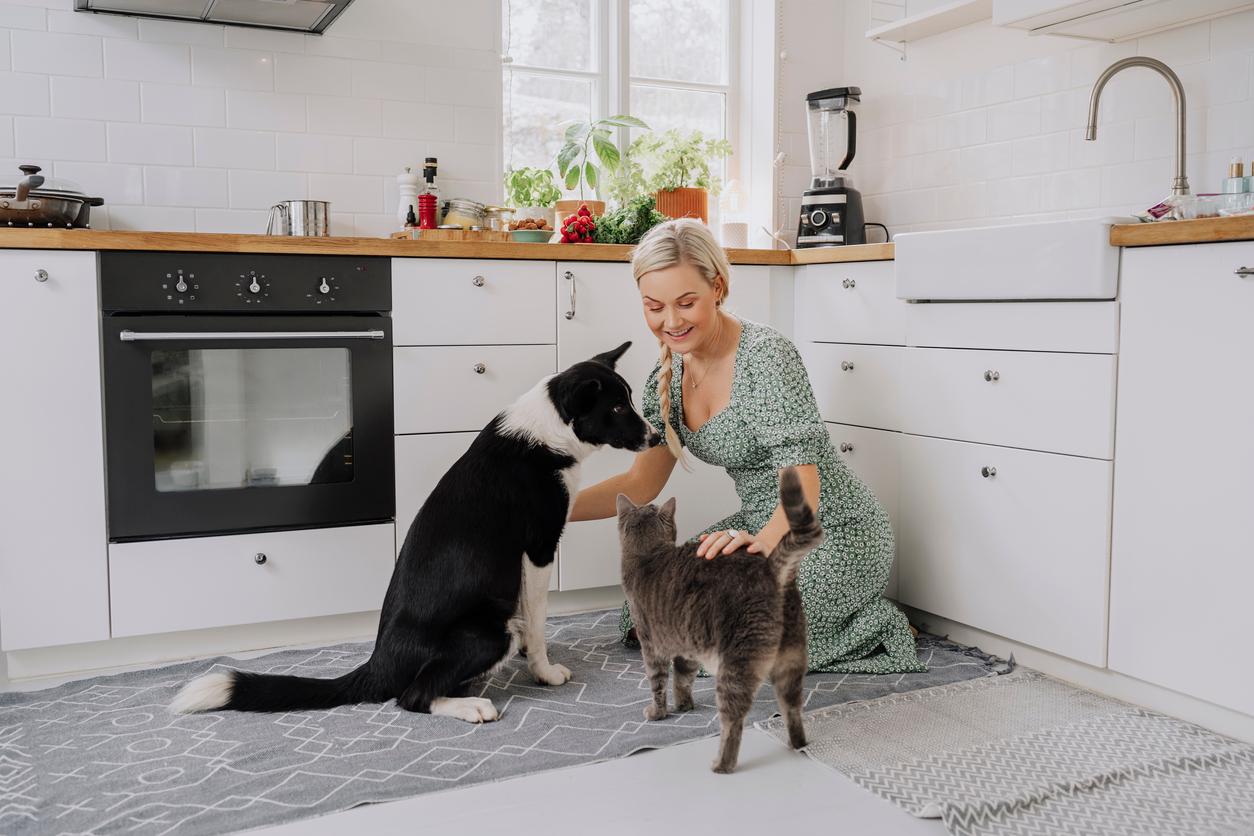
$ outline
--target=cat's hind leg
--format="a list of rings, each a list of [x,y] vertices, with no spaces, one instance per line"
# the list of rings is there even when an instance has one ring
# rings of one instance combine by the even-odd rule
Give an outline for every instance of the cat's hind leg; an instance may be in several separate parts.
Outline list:
[[[807,666],[805,650],[803,645],[798,649],[787,648],[781,649],[771,672],[771,679],[779,706],[786,723],[790,746],[795,749],[803,748],[807,743],[802,719],[803,691],[803,682]]]
[[[670,657],[660,654],[642,637],[642,649],[645,669],[650,681],[653,702],[643,710],[646,720],[652,721],[661,720],[668,716],[667,697],[666,689],[670,665]]]
[[[682,657],[676,656],[673,661],[674,669],[674,680],[673,685],[676,707],[676,711],[688,711],[694,708],[692,689],[693,683],[700,666],[696,661]]]
[[[733,772],[737,764],[744,722],[762,680],[760,667],[750,664],[724,664],[720,665],[717,677],[716,692],[721,728],[720,753],[712,768],[714,772],[725,774]]]

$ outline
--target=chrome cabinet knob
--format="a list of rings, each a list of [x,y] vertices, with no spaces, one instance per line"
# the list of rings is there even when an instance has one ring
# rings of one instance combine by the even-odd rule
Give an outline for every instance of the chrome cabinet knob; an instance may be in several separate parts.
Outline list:
[[[1250,268],[1243,266],[1234,271],[1234,275],[1241,277],[1254,276],[1254,268]]]
[[[474,372],[481,375],[486,372],[486,368],[485,364],[481,363],[476,363],[473,368]]]
[[[35,271],[34,277],[36,281],[40,283],[47,282],[49,278],[49,273],[44,269],[39,269]]]
[[[476,275],[472,280],[473,286],[478,287],[483,287],[485,284],[485,278],[481,275]]]
[[[982,477],[987,478],[991,478],[996,476],[997,472],[996,468],[992,466],[985,466],[981,468],[981,473]]]
[[[850,453],[854,451],[854,446],[850,443],[846,442],[842,442],[839,447],[840,452],[845,453]]]
[[[986,370],[984,373],[984,379],[989,382],[999,381],[1000,375],[998,371],[994,370]]]
[[[852,289],[856,287],[856,280],[849,278],[845,278],[842,282],[842,287],[848,289]]]
[[[842,371],[852,371],[854,368],[854,364],[849,361],[841,361],[841,367]]]
[[[267,555],[264,553],[256,553],[254,557],[255,564],[262,565],[267,562]]]

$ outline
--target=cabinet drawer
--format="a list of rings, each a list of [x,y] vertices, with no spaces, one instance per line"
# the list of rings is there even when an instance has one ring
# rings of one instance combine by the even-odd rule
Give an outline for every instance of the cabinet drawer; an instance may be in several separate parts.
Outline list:
[[[408,433],[479,431],[499,412],[542,379],[556,371],[556,346],[449,346],[445,347],[405,347],[394,350],[395,431],[399,434]]]
[[[1118,351],[1119,329],[1119,303],[1114,301],[1080,301],[1082,302],[924,303],[906,305],[906,338],[909,346],[1112,354]]]
[[[809,374],[821,416],[826,421],[898,431],[901,423],[899,408],[902,355],[905,349],[900,347],[825,343],[805,343],[798,345]]]
[[[1116,363],[1113,355],[907,348],[905,352],[902,398],[903,430],[915,434],[1108,459],[1113,457],[1114,405]]]
[[[900,601],[910,606],[1097,666],[1105,665],[1112,462],[903,435],[901,453],[901,537],[898,550]],[[996,469],[985,477],[983,468]]]
[[[423,258],[419,259],[394,259],[393,264],[393,318],[394,345],[553,344],[557,335],[554,304],[556,275],[553,262]]]
[[[908,304],[896,297],[893,261],[878,262],[810,265],[797,268],[795,291],[795,333],[798,341],[857,343],[900,345],[906,341],[905,315]]]
[[[394,525],[389,524],[112,544],[108,548],[112,636],[120,637],[368,611],[380,608],[394,565]],[[265,554],[265,563],[257,563],[258,554]]]
[[[828,423],[827,429],[838,454],[852,472],[868,486],[888,513],[896,538],[900,537],[899,485],[900,433],[839,424]],[[895,560],[883,595],[896,600],[898,592],[898,568]]]

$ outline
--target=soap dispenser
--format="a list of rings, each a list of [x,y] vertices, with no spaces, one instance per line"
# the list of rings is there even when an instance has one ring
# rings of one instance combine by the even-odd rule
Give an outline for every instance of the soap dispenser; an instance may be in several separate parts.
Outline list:
[[[1229,194],[1244,193],[1248,191],[1247,183],[1247,179],[1244,175],[1243,164],[1239,157],[1233,157],[1230,162],[1228,172],[1228,176],[1223,182],[1222,193]]]

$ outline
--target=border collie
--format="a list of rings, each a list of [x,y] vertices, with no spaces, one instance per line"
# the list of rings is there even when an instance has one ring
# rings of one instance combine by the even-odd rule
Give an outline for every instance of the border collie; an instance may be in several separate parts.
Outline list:
[[[570,679],[569,669],[548,660],[544,634],[549,580],[556,549],[578,488],[581,461],[601,446],[637,451],[659,444],[662,438],[632,407],[630,386],[613,369],[630,342],[543,380],[493,419],[435,487],[409,528],[383,602],[377,637],[371,657],[359,668],[338,678],[320,679],[236,671],[206,674],[188,683],[172,701],[171,710],[180,713],[215,710],[270,711],[325,709],[348,703],[396,701],[404,709],[479,722],[496,720],[499,715],[490,700],[464,696],[469,683],[507,661],[521,647],[526,649],[529,669],[540,683],[559,686]]]

